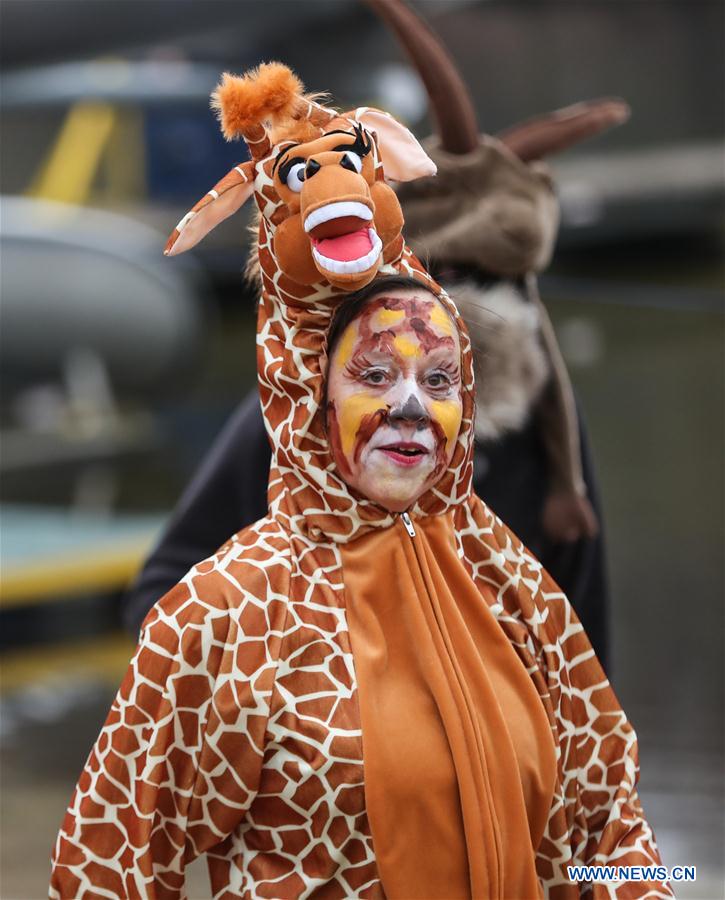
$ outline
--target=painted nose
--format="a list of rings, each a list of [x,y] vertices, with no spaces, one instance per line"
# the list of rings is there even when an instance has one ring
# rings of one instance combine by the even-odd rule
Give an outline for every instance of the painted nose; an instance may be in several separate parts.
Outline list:
[[[417,398],[411,394],[405,402],[402,407],[398,407],[392,410],[389,415],[389,421],[393,424],[414,424],[419,427],[428,424],[430,420],[428,414]]]
[[[307,164],[305,168],[305,179],[309,179],[313,176],[319,171],[321,167],[320,163],[313,159],[310,159]]]

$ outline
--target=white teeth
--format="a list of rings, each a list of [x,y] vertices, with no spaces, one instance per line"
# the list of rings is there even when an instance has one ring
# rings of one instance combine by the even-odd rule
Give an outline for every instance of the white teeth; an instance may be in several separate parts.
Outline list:
[[[315,210],[307,216],[304,222],[304,229],[307,233],[317,226],[321,224],[334,219],[349,216],[353,216],[369,222],[373,217],[373,213],[366,205],[360,202],[350,201],[340,201],[330,203]]]
[[[364,256],[354,260],[342,261],[328,258],[319,253],[316,248],[312,248],[314,258],[321,268],[336,274],[343,274],[356,273],[365,271],[373,265],[382,251],[382,241],[373,229],[367,229],[372,243],[372,249]]]

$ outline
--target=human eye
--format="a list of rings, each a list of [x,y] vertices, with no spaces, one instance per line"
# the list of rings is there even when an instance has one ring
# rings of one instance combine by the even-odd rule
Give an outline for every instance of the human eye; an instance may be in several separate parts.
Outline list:
[[[348,378],[358,383],[374,387],[386,386],[394,381],[396,377],[395,366],[384,361],[371,359],[364,354],[355,354],[345,367],[345,373]]]
[[[360,375],[360,380],[368,384],[376,386],[382,385],[386,383],[388,379],[388,374],[383,368],[372,368],[362,372]]]
[[[452,383],[451,376],[446,372],[442,370],[435,370],[427,375],[424,380],[426,385],[434,390],[441,390],[448,389]]]

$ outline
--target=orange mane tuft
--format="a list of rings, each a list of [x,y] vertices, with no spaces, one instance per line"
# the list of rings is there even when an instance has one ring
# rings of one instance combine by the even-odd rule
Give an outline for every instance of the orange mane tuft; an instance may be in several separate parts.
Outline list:
[[[304,90],[302,83],[288,67],[278,62],[264,63],[242,77],[224,73],[222,80],[212,95],[211,105],[219,118],[224,136],[228,141],[236,138],[251,127],[266,121],[274,121],[291,116]]]

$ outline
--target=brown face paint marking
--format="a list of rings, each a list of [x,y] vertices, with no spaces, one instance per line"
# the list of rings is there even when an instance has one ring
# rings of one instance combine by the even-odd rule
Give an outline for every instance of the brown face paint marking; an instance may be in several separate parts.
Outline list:
[[[329,437],[333,456],[344,478],[351,477],[352,471],[342,448],[340,431],[335,404],[332,400],[327,403],[327,418]],[[354,461],[358,462],[362,449],[379,427],[387,420],[389,411],[386,407],[381,409],[372,414],[368,414],[361,419],[360,425],[356,433],[352,457]]]
[[[433,296],[423,298],[415,296],[405,298],[381,296],[371,302],[359,317],[358,338],[353,357],[373,351],[393,353],[395,338],[411,332],[415,333],[425,354],[441,347],[455,348],[454,338],[450,335],[439,335],[433,327],[431,317],[435,312],[437,302]],[[390,311],[402,311],[404,315],[400,322],[380,331],[373,330],[373,321],[380,308]]]
[[[448,466],[447,453],[446,455],[447,439],[444,429],[441,424],[435,419],[431,419],[430,423],[436,439],[436,464],[431,477],[435,477],[442,473]]]
[[[348,478],[352,474],[342,449],[339,424],[337,418],[336,408],[333,401],[328,401],[327,406],[327,425],[330,443],[333,457],[340,470],[343,478]]]
[[[363,448],[369,441],[374,433],[388,418],[389,412],[387,408],[381,409],[372,414],[367,415],[362,418],[356,437],[353,459],[357,462]]]

